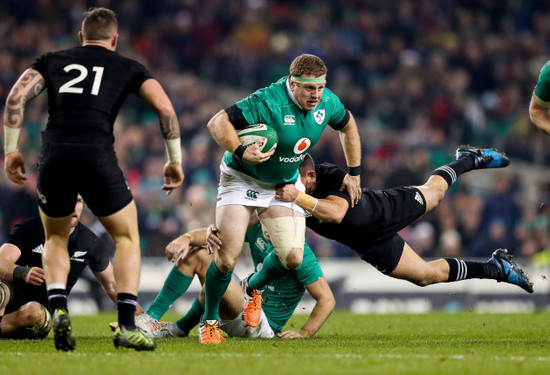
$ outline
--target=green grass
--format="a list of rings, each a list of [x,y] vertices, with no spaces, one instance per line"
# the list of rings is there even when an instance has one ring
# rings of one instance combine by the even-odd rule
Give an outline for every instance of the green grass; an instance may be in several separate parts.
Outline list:
[[[51,333],[45,340],[35,341],[0,340],[0,375],[26,374],[153,374],[240,374],[270,375],[303,374],[462,374],[513,374],[520,375],[535,374],[550,375],[550,313],[516,314],[434,313],[426,314],[358,315],[336,311],[316,337],[309,340],[271,340],[230,338],[222,345],[199,346],[196,330],[189,338],[157,340],[158,346],[154,352],[136,352],[132,350],[114,348],[108,322],[116,319],[114,314],[102,314],[95,316],[76,316],[72,318],[77,347],[74,352],[67,353],[55,351]],[[286,326],[290,329],[301,327],[308,315],[296,315]],[[167,314],[167,320],[174,319],[175,315]]]

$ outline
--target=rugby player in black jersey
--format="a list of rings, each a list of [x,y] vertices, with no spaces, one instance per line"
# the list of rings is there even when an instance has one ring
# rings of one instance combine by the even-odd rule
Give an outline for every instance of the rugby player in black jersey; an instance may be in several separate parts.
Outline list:
[[[51,328],[51,320],[41,256],[44,248],[45,236],[43,227],[39,216],[20,222],[9,233],[6,241],[0,248],[0,338],[25,339],[41,339],[46,337]],[[72,218],[68,248],[71,261],[70,270],[67,281],[67,294],[71,290],[81,274],[88,265],[108,296],[116,303],[115,279],[106,244],[85,226],[78,222],[83,208],[83,200],[79,195]]]
[[[285,185],[278,188],[276,195],[277,199],[288,201],[296,201],[298,195],[303,193],[308,200],[301,199],[301,207],[312,214],[306,220],[307,227],[323,236],[337,241],[349,247],[358,253],[363,260],[371,264],[381,272],[395,278],[407,280],[420,286],[443,282],[450,282],[473,278],[493,279],[518,285],[528,292],[533,293],[532,284],[524,273],[513,261],[505,249],[497,249],[486,263],[447,258],[426,262],[398,235],[399,231],[425,213],[434,209],[443,198],[450,185],[463,173],[476,169],[506,167],[510,162],[504,154],[492,149],[478,149],[462,146],[457,149],[456,160],[449,164],[436,169],[425,184],[421,186],[410,186],[379,190],[363,189],[361,200],[352,208],[350,204],[350,199],[346,192],[340,190],[346,171],[339,167],[328,163],[315,166],[312,158],[308,155],[300,167],[300,176],[306,188],[306,193],[300,192],[291,185]]]
[[[41,55],[20,77],[9,93],[4,114],[5,173],[16,184],[25,184],[24,158],[17,148],[26,102],[47,89],[49,116],[42,138],[38,169],[37,191],[41,218],[44,226],[46,239],[42,258],[49,302],[53,312],[53,324],[55,347],[59,350],[73,350],[75,346],[66,300],[67,275],[70,269],[70,261],[67,249],[71,219],[78,192],[114,239],[115,244],[114,271],[116,281],[119,328],[115,332],[113,340],[116,347],[127,347],[139,350],[155,350],[155,342],[142,335],[135,327],[134,316],[136,307],[141,265],[136,205],[116,158],[113,145],[113,125],[119,110],[128,95],[132,93],[138,96],[156,112],[167,148],[168,160],[164,167],[164,190],[169,194],[183,183],[179,124],[171,102],[161,86],[142,64],[114,53],[118,39],[116,14],[107,8],[92,8],[86,12],[78,35],[82,46]]]

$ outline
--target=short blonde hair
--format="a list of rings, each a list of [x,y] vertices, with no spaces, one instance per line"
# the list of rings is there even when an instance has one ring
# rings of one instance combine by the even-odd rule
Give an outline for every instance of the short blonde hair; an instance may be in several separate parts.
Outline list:
[[[327,74],[327,69],[322,59],[314,55],[308,54],[302,54],[293,60],[290,66],[290,75],[297,77],[305,76],[306,75],[315,77],[319,77]]]

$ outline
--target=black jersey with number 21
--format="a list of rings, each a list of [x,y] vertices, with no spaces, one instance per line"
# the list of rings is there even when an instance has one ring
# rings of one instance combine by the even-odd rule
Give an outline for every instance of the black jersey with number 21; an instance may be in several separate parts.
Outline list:
[[[72,131],[95,130],[102,134],[112,143],[112,137],[113,125],[118,112],[127,96],[132,92],[137,95],[143,82],[152,77],[148,70],[141,64],[131,59],[122,56],[101,46],[88,45],[76,47],[56,52],[46,53],[38,57],[31,67],[39,72],[45,80],[48,94],[49,110],[49,116],[46,130],[60,129],[62,131],[50,132],[60,137]]]

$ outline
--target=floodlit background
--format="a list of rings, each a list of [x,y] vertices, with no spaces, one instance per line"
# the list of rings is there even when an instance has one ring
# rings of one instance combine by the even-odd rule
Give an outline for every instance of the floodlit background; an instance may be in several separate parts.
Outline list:
[[[361,311],[400,311],[482,309],[509,311],[526,311],[548,307],[550,254],[550,169],[550,138],[535,128],[528,117],[528,104],[541,67],[550,59],[550,3],[542,0],[394,0],[271,1],[263,0],[157,0],[153,1],[3,0],[0,6],[0,106],[19,75],[43,52],[75,46],[83,12],[90,6],[107,6],[118,14],[120,33],[118,53],[142,61],[166,89],[179,116],[184,152],[185,187],[168,197],[160,190],[165,151],[156,116],[135,98],[128,98],[116,122],[116,151],[138,205],[144,264],[141,300],[155,295],[171,265],[163,259],[165,245],[182,232],[213,223],[220,151],[205,126],[214,113],[288,73],[288,64],[300,53],[313,53],[323,58],[329,69],[328,84],[357,119],[363,144],[362,185],[376,189],[401,185],[421,184],[437,166],[451,161],[457,145],[472,144],[481,147],[497,147],[511,156],[511,166],[503,170],[468,173],[455,184],[439,207],[400,233],[424,258],[443,257],[488,258],[495,248],[507,247],[527,269],[535,284],[535,295],[528,295],[517,287],[498,285],[493,281],[477,281],[421,288],[382,276],[346,248],[308,232],[308,240],[321,262],[341,307]],[[28,104],[21,145],[27,163],[28,183],[23,189],[7,181],[4,171],[0,175],[0,239],[17,221],[37,214],[35,170],[41,131],[47,117],[45,94]],[[345,166],[337,133],[328,128],[312,152],[317,162],[328,161]],[[74,303],[108,309],[114,306],[75,298],[87,295],[87,283],[76,289]],[[82,220],[100,234],[103,228],[86,212]],[[245,255],[237,272],[248,273],[250,266]],[[190,302],[198,289],[191,287]]]

